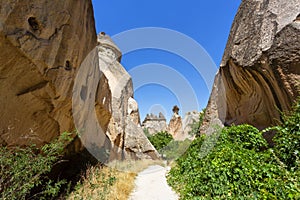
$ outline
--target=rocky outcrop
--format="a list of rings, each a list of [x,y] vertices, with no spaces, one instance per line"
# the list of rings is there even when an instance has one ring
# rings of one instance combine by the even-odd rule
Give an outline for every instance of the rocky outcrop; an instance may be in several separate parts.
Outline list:
[[[199,120],[199,112],[195,111],[190,112],[186,113],[183,119],[183,121],[178,113],[179,109],[176,105],[173,109],[173,114],[171,119],[170,120],[169,124],[166,123],[166,119],[162,113],[161,113],[157,116],[153,114],[147,114],[142,124],[142,129],[147,129],[148,133],[152,135],[157,133],[159,132],[166,131],[172,135],[175,141],[176,140],[182,141],[186,139],[193,140],[193,136],[188,133],[192,130],[192,124],[197,123]]]
[[[159,132],[166,131],[167,129],[167,125],[165,116],[160,112],[158,116],[155,115],[151,113],[152,114],[147,114],[142,124],[142,128],[147,130],[149,134],[153,135]]]
[[[158,158],[156,151],[144,135],[139,123],[138,105],[133,98],[132,79],[120,64],[121,53],[114,43],[105,35],[98,38],[98,47],[95,28],[92,4],[90,0],[83,1],[33,0],[29,1],[1,0],[0,15],[0,105],[1,112],[0,119],[0,145],[14,146],[35,144],[39,146],[49,142],[64,131],[73,132],[77,129],[79,134],[72,143],[66,145],[66,154],[86,152],[84,141],[90,140],[97,154],[105,154],[111,150],[113,158]],[[93,130],[96,134],[84,132],[86,130]]]
[[[187,139],[193,139],[193,136],[189,134],[193,127],[192,126],[192,125],[199,122],[199,120],[200,112],[196,111],[190,111],[192,112],[187,112],[184,117],[182,121],[183,133],[183,134],[180,139],[182,140]]]
[[[169,123],[168,125],[167,132],[168,132],[172,135],[175,140],[180,140],[183,134],[183,129],[181,116],[178,114],[179,110],[180,109],[176,106],[174,106],[172,110],[173,112],[172,118],[171,118]]]
[[[262,129],[268,126],[276,124],[280,119],[280,111],[286,111],[290,109],[293,102],[299,94],[300,78],[300,4],[299,0],[292,0],[288,2],[284,0],[263,0],[259,1],[243,0],[233,23],[227,45],[219,71],[216,77],[214,86],[206,112],[206,120],[202,129],[206,129],[210,122],[221,123],[226,125],[248,123]]]
[[[148,140],[143,131],[140,125],[140,120],[138,106],[137,102],[133,99],[133,86],[131,77],[120,63],[121,57],[121,53],[117,46],[113,42],[108,35],[102,33],[98,35],[98,50],[100,71],[107,77],[109,86],[111,93],[111,109],[112,116],[110,119],[106,133],[110,140],[112,145],[112,149],[110,152],[110,160],[118,159],[137,158],[150,158],[155,159],[159,157],[155,149]]]
[[[57,0],[48,1],[44,0],[24,0],[20,1],[10,0],[1,0],[0,13],[0,106],[1,113],[0,118],[0,140],[2,144],[9,145],[26,145],[34,143],[40,145],[50,141],[64,131],[74,131],[74,127],[72,115],[72,90],[75,75],[82,61],[87,55],[96,45],[96,36],[92,5],[91,1],[73,1],[67,0],[63,1]]]

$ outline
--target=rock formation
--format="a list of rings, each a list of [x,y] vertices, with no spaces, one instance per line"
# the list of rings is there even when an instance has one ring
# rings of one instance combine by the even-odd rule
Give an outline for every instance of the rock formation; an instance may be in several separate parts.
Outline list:
[[[178,114],[179,110],[180,109],[176,106],[174,106],[172,110],[173,112],[172,118],[171,118],[169,123],[168,126],[167,131],[172,135],[175,140],[179,140],[183,134],[182,120],[180,115]]]
[[[121,52],[109,38],[105,36],[98,38],[98,48],[94,20],[92,4],[90,0],[82,1],[59,0],[47,1],[25,0],[21,1],[9,0],[1,0],[0,13],[0,93],[0,145],[14,146],[35,144],[39,146],[49,142],[64,131],[73,132],[78,125],[83,127],[87,121],[93,121],[89,125],[97,131],[103,130],[107,135],[99,134],[91,137],[97,144],[101,144],[103,148],[112,148],[117,147],[117,153],[121,153],[123,158],[133,157],[138,158],[157,158],[156,151],[144,135],[142,129],[138,127],[139,121],[138,106],[133,97],[132,83],[131,78],[118,61],[121,57]],[[66,147],[68,153],[80,152],[85,149],[80,140],[77,136],[73,142]],[[89,69],[79,73],[83,65]],[[87,105],[84,113],[79,111]],[[74,125],[73,115],[77,119]],[[74,100],[74,95],[81,97]]]
[[[160,112],[158,116],[155,115],[151,113],[152,114],[147,114],[147,115],[144,120],[142,124],[142,128],[148,130],[148,133],[152,135],[162,131],[166,131],[167,129],[167,125],[165,116]]]
[[[260,129],[276,124],[280,119],[280,111],[286,111],[290,109],[293,102],[299,94],[300,88],[300,22],[299,18],[300,4],[300,0],[290,0],[288,3],[284,0],[263,0],[259,1],[243,0],[233,23],[227,45],[219,71],[216,77],[214,87],[209,102],[206,113],[206,119],[202,129],[207,129],[209,123],[217,123],[226,125],[247,123],[255,126]]]
[[[174,106],[173,110],[173,114],[169,124],[166,123],[166,119],[162,113],[161,113],[157,116],[153,114],[147,114],[142,124],[142,128],[148,130],[148,133],[152,135],[162,131],[166,131],[172,135],[174,139],[174,140],[178,140],[182,141],[183,140],[188,139],[192,140],[194,138],[189,133],[192,129],[191,125],[199,121],[199,112],[195,111],[190,112],[186,113],[182,121],[182,117],[178,114],[179,110],[180,109],[176,106]]]
[[[0,143],[7,145],[26,145],[34,143],[40,145],[50,141],[64,131],[74,131],[74,126],[72,116],[72,92],[74,77],[82,61],[87,55],[96,45],[96,36],[92,5],[91,1],[72,1],[68,0],[64,1],[56,0],[50,1],[42,0],[38,1],[34,0],[24,0],[20,1],[8,0],[1,0],[0,13],[0,105],[1,114],[0,117]]]
[[[198,122],[199,122],[199,118],[200,112],[196,111],[190,111],[192,112],[187,112],[184,117],[182,121],[183,133],[182,138],[181,136],[181,140],[183,140],[187,138],[190,139],[194,139],[192,138],[194,137],[189,134],[192,129],[192,124],[194,124]]]
[[[111,101],[112,109],[112,116],[109,122],[106,134],[112,143],[113,149],[111,152],[111,159],[138,158],[158,158],[158,155],[155,149],[148,140],[139,124],[140,124],[138,105],[133,96],[133,89],[132,80],[130,76],[124,68],[119,62],[121,59],[121,53],[117,46],[113,42],[108,35],[102,33],[98,35],[98,46],[99,64],[100,70],[107,78],[112,97]]]

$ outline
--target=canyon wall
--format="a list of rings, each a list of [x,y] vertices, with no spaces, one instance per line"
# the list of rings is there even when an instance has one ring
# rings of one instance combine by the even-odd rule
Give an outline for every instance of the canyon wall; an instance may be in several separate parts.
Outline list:
[[[24,0],[20,1],[12,0],[1,0],[0,15],[0,107],[1,112],[0,119],[0,143],[10,145],[27,145],[32,143],[41,145],[50,141],[64,131],[74,131],[74,126],[72,116],[72,93],[74,78],[77,71],[82,61],[97,43],[92,4],[91,1],[73,1],[69,0],[63,1],[58,0],[48,1]]]
[[[212,93],[207,107],[204,125],[203,124],[202,131],[206,131],[210,123],[230,125],[234,124],[236,125],[246,123],[253,125],[260,129],[276,124],[281,121],[280,114],[281,111],[288,111],[296,98],[299,94],[300,88],[300,0],[294,0],[288,1],[282,0],[263,0],[259,1],[243,0],[233,23],[228,41],[219,71],[216,77]]]
[[[119,62],[121,58],[121,53],[111,40],[103,40],[96,35],[92,2],[88,0],[73,1],[69,0],[62,1],[58,0],[47,1],[27,0],[18,1],[14,0],[0,0],[0,108],[1,112],[0,119],[0,145],[11,146],[27,146],[33,144],[40,146],[49,142],[64,132],[78,132],[79,136],[74,136],[74,141],[66,147],[67,153],[76,153],[85,151],[85,147],[81,142],[88,137],[100,145],[98,150],[111,151],[114,147],[118,147],[118,152],[121,156],[114,155],[114,158],[158,158],[156,151],[144,135],[142,130],[139,126],[139,116],[137,104],[133,98],[133,91],[131,78]],[[96,131],[96,136],[88,133],[81,139],[83,129],[79,130],[78,127],[83,127],[86,123]],[[120,77],[124,77],[119,82],[119,89],[112,84]],[[114,60],[113,64],[103,65],[103,63]],[[117,53],[113,59],[112,53]],[[118,51],[112,51],[115,47]],[[86,70],[80,69],[84,66]],[[74,124],[74,115],[76,119]]]

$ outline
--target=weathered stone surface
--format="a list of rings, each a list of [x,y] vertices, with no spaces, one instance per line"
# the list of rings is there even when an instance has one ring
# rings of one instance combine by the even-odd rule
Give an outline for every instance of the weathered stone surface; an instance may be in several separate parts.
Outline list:
[[[0,108],[1,112],[0,119],[0,143],[8,146],[37,144],[38,146],[47,143],[64,131],[72,132],[79,127],[80,140],[78,136],[66,148],[67,153],[87,152],[82,144],[90,151],[89,145],[94,145],[96,155],[110,151],[120,157],[136,152],[135,158],[145,157],[158,158],[154,148],[144,136],[141,127],[138,127],[139,121],[138,106],[133,98],[132,79],[118,61],[121,59],[121,53],[117,46],[105,35],[99,37],[97,44],[92,4],[90,0],[84,1],[47,1],[25,0],[21,1],[9,0],[0,0]],[[137,144],[146,146],[136,148],[132,146],[133,141]],[[93,130],[96,134],[87,133],[83,130]],[[128,126],[128,117],[132,122]],[[126,137],[126,130],[131,131]],[[136,135],[130,140],[132,133]],[[125,144],[125,137],[129,140]]]
[[[210,122],[218,120],[227,125],[236,124],[248,123],[262,129],[268,126],[276,124],[280,119],[280,111],[288,111],[291,107],[292,103],[299,94],[300,78],[300,22],[299,18],[300,10],[300,0],[294,0],[288,1],[284,0],[261,0],[259,1],[243,0],[234,21],[218,75],[216,76],[215,85],[208,106],[206,114],[206,125]],[[223,90],[224,87],[224,92],[219,93],[218,89]]]
[[[112,116],[109,122],[106,134],[109,138],[112,144],[113,149],[111,151],[110,159],[139,158],[150,158],[155,159],[159,157],[155,149],[148,140],[139,124],[140,120],[137,103],[133,98],[133,91],[132,80],[130,76],[121,64],[119,64],[121,53],[117,46],[113,42],[108,35],[102,33],[98,35],[98,50],[100,71],[107,77],[112,99],[111,97]]]
[[[196,111],[190,111],[192,112],[187,112],[184,117],[182,121],[183,133],[180,139],[180,140],[189,139],[193,139],[193,135],[192,137],[189,133],[192,129],[192,124],[199,122],[199,118],[200,112]]]
[[[96,35],[93,14],[92,4],[90,0],[84,1],[72,1],[68,0],[64,1],[56,0],[51,1],[41,0],[24,0],[20,1],[10,0],[0,0],[0,89],[1,93],[0,98],[0,141],[8,145],[27,145],[33,143],[39,145],[48,142],[59,134],[65,131],[74,131],[71,104],[73,81],[78,68],[83,60],[87,55],[96,45]]]
[[[159,155],[153,146],[149,141],[145,135],[141,127],[138,127],[130,117],[131,116],[127,116],[126,118],[125,139],[124,145],[125,151],[125,159],[133,159],[131,158],[138,159],[158,159]]]
[[[174,106],[172,110],[173,112],[172,118],[171,118],[169,123],[168,126],[167,131],[172,135],[175,140],[181,140],[181,137],[182,139],[184,133],[183,132],[182,120],[180,115],[178,114],[179,110],[180,109],[176,106]]]
[[[166,131],[167,129],[167,125],[165,116],[161,113],[157,116],[151,113],[152,114],[147,114],[147,115],[144,120],[142,124],[142,128],[148,130],[148,133],[152,135],[162,131]]]
[[[167,132],[171,134],[175,140],[180,140],[182,135],[183,135],[183,131],[182,122],[181,116],[175,113],[172,116],[168,125]]]
[[[134,98],[130,97],[128,100],[128,113],[133,122],[138,126],[140,126],[140,118],[138,104]]]

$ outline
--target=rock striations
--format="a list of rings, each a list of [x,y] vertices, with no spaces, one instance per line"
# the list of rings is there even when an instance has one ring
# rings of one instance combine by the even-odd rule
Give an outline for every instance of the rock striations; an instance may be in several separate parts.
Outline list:
[[[68,0],[64,1],[57,0],[49,1],[24,0],[20,1],[10,0],[1,0],[0,13],[0,105],[1,114],[0,117],[0,143],[8,145],[26,145],[34,143],[40,145],[50,141],[64,131],[74,131],[74,126],[72,116],[72,90],[75,75],[82,61],[87,55],[96,45],[96,36],[92,5],[91,1],[72,1]]]
[[[243,0],[233,23],[227,45],[219,71],[215,79],[215,83],[213,89],[207,108],[204,126],[201,128],[207,130],[209,123],[215,123],[228,125],[233,124],[237,125],[244,123],[252,124],[260,129],[276,124],[280,119],[280,111],[286,111],[290,109],[293,102],[299,94],[300,88],[300,22],[299,18],[300,12],[300,0],[292,0],[288,2],[285,0],[263,0],[259,1]]]
[[[106,134],[112,143],[111,159],[138,158],[158,158],[158,155],[154,148],[148,140],[143,131],[140,125],[140,120],[138,106],[137,102],[133,99],[133,86],[131,77],[119,62],[121,59],[121,53],[117,46],[113,42],[108,35],[102,33],[98,35],[98,50],[100,71],[107,77],[109,86],[111,93],[111,110],[112,116],[109,122]]]
[[[57,0],[48,1],[24,0],[20,1],[10,0],[1,0],[0,13],[0,103],[0,144],[9,146],[37,144],[39,146],[49,142],[65,131],[73,132],[77,128],[74,123],[73,116],[77,116],[79,124],[86,122],[88,116],[92,116],[106,134],[102,139],[110,144],[106,148],[117,148],[114,152],[121,153],[121,157],[114,154],[113,158],[157,158],[156,151],[144,135],[139,123],[140,122],[137,103],[133,98],[132,79],[119,62],[121,58],[121,52],[108,36],[101,34],[98,38],[98,47],[93,14],[93,8],[90,0],[83,1]],[[78,138],[68,149],[71,152],[79,152],[85,149]],[[91,89],[95,89],[93,102],[89,104],[88,111],[82,114],[79,110],[92,97]],[[83,63],[90,68],[82,74],[78,74]],[[95,79],[99,80],[90,88],[88,82]],[[71,98],[79,92],[80,100],[75,100]],[[73,87],[79,84],[80,88]]]

